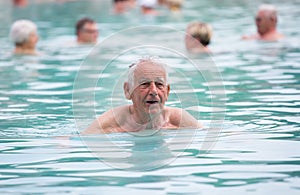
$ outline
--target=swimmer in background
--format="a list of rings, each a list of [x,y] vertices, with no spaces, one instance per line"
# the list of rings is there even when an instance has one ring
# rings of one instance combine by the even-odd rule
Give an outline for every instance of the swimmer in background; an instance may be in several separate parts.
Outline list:
[[[242,39],[247,40],[257,40],[272,41],[276,41],[283,38],[285,36],[283,35],[277,31],[277,21],[278,23],[277,15],[277,11],[275,7],[275,6],[268,4],[264,4],[259,7],[259,8],[256,14],[255,21],[257,30],[257,34],[245,36],[242,37]]]
[[[168,98],[170,90],[170,86],[168,83],[168,73],[164,64],[154,58],[148,57],[149,58],[144,58],[133,64],[129,67],[128,74],[128,79],[123,86],[125,96],[127,99],[132,101],[132,104],[113,108],[99,116],[82,134],[96,134],[122,132],[135,132],[147,129],[158,130],[162,129],[197,128],[201,128],[202,126],[195,118],[186,111],[180,108],[168,107],[164,105]]]
[[[129,2],[130,9],[131,8],[135,8],[136,6],[136,0],[128,0]]]
[[[182,8],[183,2],[183,0],[165,0],[164,4],[165,4],[170,11],[175,12],[180,12]]]
[[[186,29],[185,43],[186,47],[187,50],[192,53],[210,53],[211,51],[208,47],[208,46],[210,43],[213,31],[211,26],[207,23],[199,22],[196,21],[194,22],[189,23]]]
[[[11,27],[10,33],[10,37],[13,42],[14,42],[15,46],[15,48],[13,52],[14,54],[29,55],[37,55],[38,53],[36,49],[36,46],[39,40],[38,32],[37,31],[37,27],[32,21],[28,20],[16,20]]]
[[[151,15],[155,16],[158,15],[158,11],[154,8],[157,6],[157,0],[138,0],[138,5],[140,6],[142,14],[145,15]]]
[[[99,33],[99,28],[98,30],[97,24],[93,19],[86,17],[77,21],[75,28],[76,29],[77,43],[80,44],[96,44],[97,42],[98,37]]]
[[[165,5],[166,0],[157,0],[158,5],[162,6],[166,6]]]
[[[26,7],[28,4],[28,0],[12,0],[13,5],[16,7]]]
[[[115,10],[113,10],[115,14],[122,14],[128,12],[132,7],[133,9],[132,5],[133,7],[132,3],[135,3],[131,1],[133,0],[113,0],[113,9]]]

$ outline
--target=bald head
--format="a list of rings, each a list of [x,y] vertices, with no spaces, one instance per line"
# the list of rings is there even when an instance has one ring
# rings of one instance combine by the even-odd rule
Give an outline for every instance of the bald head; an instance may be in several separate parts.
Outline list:
[[[258,10],[255,18],[257,29],[258,34],[260,34],[260,36],[263,36],[272,32],[276,31],[277,21],[277,12],[276,8],[272,5],[266,4],[264,4],[260,6]]]
[[[130,65],[128,73],[127,83],[128,82],[130,88],[132,88],[134,86],[135,80],[136,79],[138,75],[142,75],[143,73],[143,72],[147,71],[147,72],[151,71],[155,72],[156,71],[160,71],[164,72],[165,76],[165,79],[164,77],[166,84],[168,81],[168,74],[166,65],[159,60],[159,58],[155,57],[144,57],[142,58]]]
[[[263,5],[259,6],[258,12],[262,12],[264,13],[266,17],[277,19],[277,10],[275,6],[270,4],[261,4]]]

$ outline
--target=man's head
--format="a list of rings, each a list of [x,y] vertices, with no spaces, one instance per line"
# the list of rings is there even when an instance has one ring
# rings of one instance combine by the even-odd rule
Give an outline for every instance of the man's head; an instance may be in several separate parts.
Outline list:
[[[76,24],[76,28],[77,42],[80,43],[96,43],[98,38],[99,30],[98,30],[96,22],[93,19],[89,18],[86,17],[79,20]]]
[[[132,3],[128,0],[115,0],[113,1],[114,3],[114,10],[115,12],[120,14],[125,12],[129,10],[130,6],[130,3]]]
[[[37,27],[32,21],[26,20],[19,20],[15,22],[14,22],[11,28],[10,32],[10,36],[11,40],[15,43],[16,46],[22,46],[26,44],[27,48],[28,47],[34,48],[39,38],[37,32]]]
[[[212,28],[209,24],[201,22],[196,21],[194,22],[189,23],[186,29],[186,36],[185,41],[187,50],[188,49],[192,49],[198,47],[199,43],[196,42],[195,40],[196,40],[201,43],[204,47],[208,45],[210,42],[212,35]]]
[[[259,8],[256,15],[255,20],[257,28],[257,32],[261,35],[263,35],[271,31],[276,29],[277,21],[277,11],[274,5],[264,4],[259,7]]]
[[[173,11],[178,11],[182,8],[183,0],[165,0],[165,3],[170,10]]]
[[[14,0],[12,1],[14,6],[23,7],[24,7],[28,5],[28,0]]]
[[[165,65],[156,59],[150,57],[144,58],[135,63],[130,66],[128,76],[128,81],[124,83],[124,92],[127,99],[132,100],[134,108],[140,113],[149,114],[156,114],[160,113],[163,109],[164,105],[168,98],[170,90],[170,87],[168,83],[168,74]]]

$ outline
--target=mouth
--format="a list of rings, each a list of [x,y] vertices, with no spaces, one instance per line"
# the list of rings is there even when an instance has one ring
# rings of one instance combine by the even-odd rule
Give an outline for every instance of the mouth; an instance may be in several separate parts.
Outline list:
[[[150,101],[146,101],[146,103],[151,105],[154,104],[158,104],[159,102],[160,101],[152,100],[148,100]]]

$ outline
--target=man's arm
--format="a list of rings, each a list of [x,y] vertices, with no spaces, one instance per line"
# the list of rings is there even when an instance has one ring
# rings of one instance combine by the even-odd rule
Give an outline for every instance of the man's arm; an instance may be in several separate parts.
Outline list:
[[[82,135],[93,134],[98,134],[107,133],[118,132],[120,128],[120,124],[123,123],[123,120],[121,120],[121,116],[124,116],[124,110],[126,110],[127,109],[123,106],[121,107],[114,108],[106,112],[101,115],[95,120],[94,120],[90,126],[81,133]]]
[[[170,122],[174,124],[180,128],[203,128],[203,125],[195,118],[189,113],[186,111],[182,109],[178,108],[171,108],[172,112],[171,110]]]
[[[105,129],[108,128],[104,126],[106,126],[105,123],[109,123],[109,119],[110,111],[109,111],[105,113],[104,113],[92,122],[89,127],[82,132],[81,133],[82,135],[95,134],[100,134],[105,133]]]

